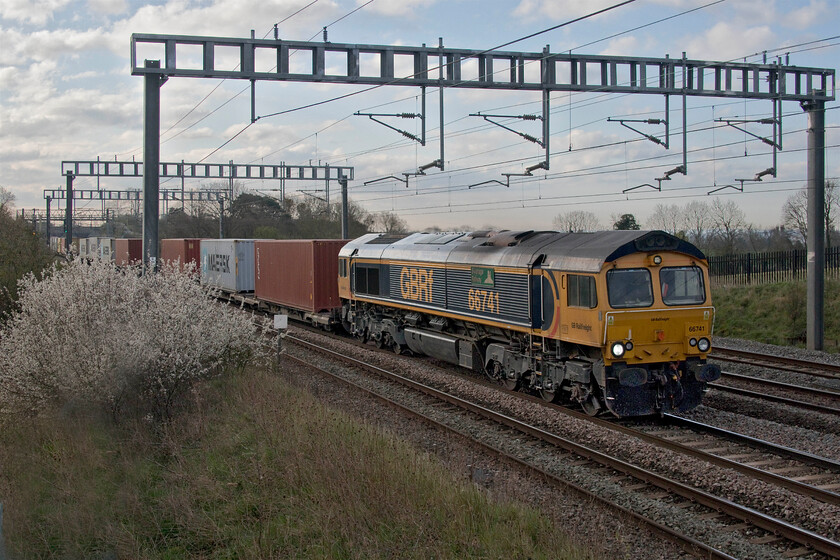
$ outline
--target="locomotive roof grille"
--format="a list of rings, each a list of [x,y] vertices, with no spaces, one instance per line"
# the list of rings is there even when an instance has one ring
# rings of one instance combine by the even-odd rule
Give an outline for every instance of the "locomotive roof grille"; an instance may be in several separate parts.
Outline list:
[[[379,245],[387,245],[393,243],[402,239],[408,235],[402,234],[384,234],[368,241],[364,244]]]

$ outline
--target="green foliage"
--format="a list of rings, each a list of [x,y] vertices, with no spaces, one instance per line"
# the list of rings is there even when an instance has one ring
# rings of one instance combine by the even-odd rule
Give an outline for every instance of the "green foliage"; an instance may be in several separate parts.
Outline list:
[[[4,498],[7,545],[14,558],[225,558],[593,558],[573,549],[546,515],[511,504],[493,502],[485,492],[454,478],[434,459],[418,454],[399,439],[352,420],[292,388],[277,374],[251,370],[241,376],[224,378],[202,386],[194,410],[163,434],[150,432],[145,425],[125,426],[103,425],[84,417],[10,425],[0,433],[0,493]]]
[[[9,314],[18,298],[18,283],[26,274],[33,273],[40,277],[43,270],[55,260],[56,256],[47,246],[43,238],[36,234],[28,222],[12,218],[6,207],[0,207],[0,323]]]
[[[339,238],[341,231],[341,208],[339,203],[328,205],[323,200],[310,197],[299,200],[287,199],[283,202],[271,197],[253,193],[243,193],[238,195],[224,211],[222,218],[224,235],[228,238],[294,239],[319,238]],[[219,236],[219,204],[215,203],[196,203],[188,206],[186,212],[180,208],[174,208],[160,217],[160,238],[214,238]],[[365,234],[376,227],[386,231],[400,231],[405,229],[405,223],[394,215],[372,216],[357,205],[351,203],[349,209],[349,233],[351,238]],[[115,223],[132,222],[130,217],[122,217]]]
[[[633,214],[623,214],[614,222],[613,227],[614,230],[639,230],[641,226],[637,223]]]
[[[804,281],[746,286],[730,286],[712,287],[713,302],[716,309],[715,324],[715,335],[740,338],[773,344],[804,346],[806,339],[806,315],[807,287]],[[840,280],[828,280],[826,284],[824,316],[826,350],[840,352]]]

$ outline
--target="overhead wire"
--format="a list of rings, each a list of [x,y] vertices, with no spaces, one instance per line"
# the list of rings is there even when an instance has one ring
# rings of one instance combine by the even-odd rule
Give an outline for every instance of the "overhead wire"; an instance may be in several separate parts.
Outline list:
[[[608,37],[599,39],[585,44],[574,49],[573,50],[601,42],[605,40],[643,28],[684,15],[712,6],[719,4],[725,0],[716,0],[716,1],[708,3],[702,6],[700,6],[663,18],[648,23],[631,29],[626,30],[622,32],[608,36]],[[385,145],[384,148],[388,149],[392,149],[401,146],[411,145],[411,143],[397,141]],[[402,100],[397,100],[395,101],[390,101],[373,107],[377,107],[392,104]],[[489,128],[493,128],[489,125],[484,125],[481,127],[477,127],[475,128],[483,130]],[[459,135],[463,133],[456,133],[458,134],[451,135],[447,134],[447,137],[454,137]],[[604,97],[616,97],[615,95],[605,94]],[[538,102],[527,102],[529,103],[517,104],[519,105],[532,104]],[[348,160],[350,156],[346,155],[343,159]],[[502,69],[493,73],[496,74],[502,72]],[[362,154],[371,153],[368,151],[363,151]],[[551,112],[553,113],[560,112],[556,110]],[[506,46],[513,42],[503,45],[501,46]],[[495,47],[495,50],[502,47]],[[529,64],[533,61],[530,61],[526,64]],[[465,117],[461,117],[459,120],[463,119]],[[437,129],[431,129],[432,132]],[[412,98],[408,97],[403,100]],[[576,94],[581,96],[581,93]],[[571,91],[569,95],[572,95]],[[456,120],[451,122],[457,122]],[[376,89],[374,88],[368,88],[371,89]]]
[[[617,168],[627,164],[666,159],[673,156],[669,154],[661,154],[659,155],[636,159],[628,162],[624,161],[557,173],[548,173],[543,177],[526,177],[514,184],[519,184],[543,180],[551,180],[575,177],[583,177],[615,172],[625,172],[625,167]],[[434,195],[447,192],[448,186],[438,188],[429,188],[399,196],[397,198],[413,196]],[[612,147],[627,143],[644,142],[643,138],[617,141],[594,146],[586,147],[579,149],[583,151]],[[688,153],[693,153],[739,145],[742,141],[737,141],[726,144],[691,149]],[[645,170],[658,167],[662,164],[647,166],[639,166],[627,169],[633,171]],[[689,132],[698,132],[725,126],[721,124],[701,129],[694,129]],[[523,160],[528,158],[519,158],[500,163],[501,165]],[[468,190],[468,184],[454,186],[458,190]],[[743,155],[720,158],[718,159],[734,159],[743,158]],[[612,171],[604,172],[593,171],[606,168],[616,168]],[[691,163],[706,163],[712,160],[696,160]],[[766,154],[757,153],[747,157],[760,157]],[[787,116],[805,116],[801,113],[794,113]],[[791,133],[801,132],[806,129],[792,130]],[[465,168],[461,170],[453,170],[452,174],[462,171],[470,168]],[[363,199],[356,199],[362,202],[375,199]],[[755,143],[760,142],[756,138],[749,141]],[[484,164],[471,169],[487,167]],[[567,152],[559,152],[553,155],[562,155]],[[788,150],[788,153],[792,153],[796,150]]]
[[[720,3],[721,2],[712,2],[712,3],[679,13],[657,21],[662,21],[692,12]],[[388,144],[384,146],[388,149],[397,148],[395,147],[410,145],[409,142],[402,141]],[[633,94],[625,94],[616,96],[615,94],[602,94],[598,97],[615,99],[627,96]],[[473,127],[477,130],[485,130],[492,127],[489,125],[483,125],[479,127]],[[593,101],[589,100],[584,106],[590,106],[601,102],[599,101]],[[455,137],[463,134],[463,132],[452,134],[447,134],[447,138]],[[537,100],[533,102],[528,102],[515,105],[516,106],[526,105],[538,103]],[[583,95],[583,92],[573,93],[571,91],[569,95]],[[552,111],[553,114],[563,111],[563,108]],[[820,41],[812,41],[802,44],[813,44]],[[602,41],[600,40],[585,44],[588,45]],[[732,61],[740,59],[741,57],[732,59]],[[715,104],[718,106],[723,106],[726,104]],[[514,106],[514,105],[510,105],[502,108],[506,108]],[[627,32],[625,32],[618,34],[612,36],[614,36],[622,34]],[[759,100],[753,100],[750,102],[756,102]],[[503,72],[500,70],[493,73]],[[640,27],[645,27],[649,24],[647,24]],[[529,64],[533,61],[530,61],[525,64]],[[698,107],[694,107],[692,110],[696,109]],[[344,159],[348,159],[346,155]],[[650,78],[655,80],[655,77]],[[823,39],[826,40],[833,38]],[[752,54],[747,56],[753,56]],[[578,108],[577,106],[572,108]]]
[[[213,153],[214,153],[226,145],[235,138],[235,137],[240,135],[244,130],[248,128],[246,125],[245,129],[240,130],[234,137],[230,139],[221,146],[212,152]],[[717,2],[713,2],[700,7],[689,10],[685,13],[689,12],[698,10],[699,9],[720,3],[720,1],[724,1],[722,0],[721,0]],[[319,132],[320,132],[335,125],[349,117],[345,117],[345,118],[335,122],[319,130]],[[675,16],[671,16],[667,18],[663,18],[662,20],[657,20],[657,22],[652,22],[641,27],[645,27],[649,25],[653,25],[655,23],[676,17],[676,15]],[[297,143],[318,133],[314,133],[298,141]],[[466,132],[462,131],[458,133],[456,135],[460,135],[468,133]],[[806,43],[807,44],[813,44],[818,42],[819,41],[815,41]],[[511,43],[507,43],[503,45],[502,46],[506,46],[510,44],[517,41],[512,41]],[[269,155],[272,155],[281,150],[276,150]],[[539,34],[539,32],[531,35],[527,37],[529,37],[536,36],[534,35]],[[394,103],[396,102],[394,101],[386,103],[381,105]],[[362,152],[362,156],[366,153],[372,153],[369,151],[367,152]],[[615,35],[608,37],[611,38],[621,34],[617,34]],[[790,46],[788,47],[783,47],[779,49],[790,48]],[[592,43],[588,43],[585,45],[589,45],[595,43],[593,42]],[[361,7],[356,9],[360,9],[365,6],[361,6]],[[344,18],[340,18],[340,19],[335,21],[339,21]],[[604,38],[606,39],[602,39],[602,40],[606,40],[609,38]],[[348,157],[346,158],[350,158],[351,156],[346,156]],[[497,48],[501,48],[501,46],[500,47],[494,47]],[[351,157],[359,157],[357,156],[353,156]],[[635,28],[633,29],[637,29],[639,28]],[[268,115],[266,116],[270,116],[272,115]],[[263,156],[261,157],[265,157],[267,156]],[[293,144],[290,145],[294,145],[294,142]],[[449,137],[449,135],[446,136]],[[370,3],[369,1],[368,4]],[[624,4],[619,4],[622,5]],[[363,92],[358,92],[361,93]],[[593,121],[596,122],[598,121]]]

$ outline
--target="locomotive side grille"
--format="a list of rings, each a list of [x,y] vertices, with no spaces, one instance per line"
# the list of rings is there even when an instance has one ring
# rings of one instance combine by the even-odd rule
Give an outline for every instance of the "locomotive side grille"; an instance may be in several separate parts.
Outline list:
[[[521,323],[529,321],[529,287],[528,275],[496,272],[495,277],[495,284],[493,288],[485,288],[472,285],[472,276],[470,270],[458,270],[448,269],[447,274],[447,298],[450,310],[465,312],[505,321]],[[471,298],[469,290],[473,290]]]

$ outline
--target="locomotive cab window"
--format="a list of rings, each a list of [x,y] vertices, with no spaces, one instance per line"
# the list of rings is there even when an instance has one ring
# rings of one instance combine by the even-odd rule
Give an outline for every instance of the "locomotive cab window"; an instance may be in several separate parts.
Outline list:
[[[378,265],[370,266],[355,264],[355,291],[360,294],[380,295],[379,286],[379,270]]]
[[[686,267],[670,267],[662,268],[659,273],[662,302],[667,305],[691,305],[704,303],[706,298],[701,268],[694,266]]]
[[[347,259],[339,259],[339,276],[342,277],[347,277]]]
[[[595,285],[595,278],[587,276],[569,274],[567,282],[567,305],[570,307],[582,307],[591,309],[597,307],[597,297]]]
[[[648,307],[653,304],[653,295],[651,277],[649,270],[643,268],[639,269],[612,269],[607,272],[607,287],[610,306],[614,308],[635,308]]]

